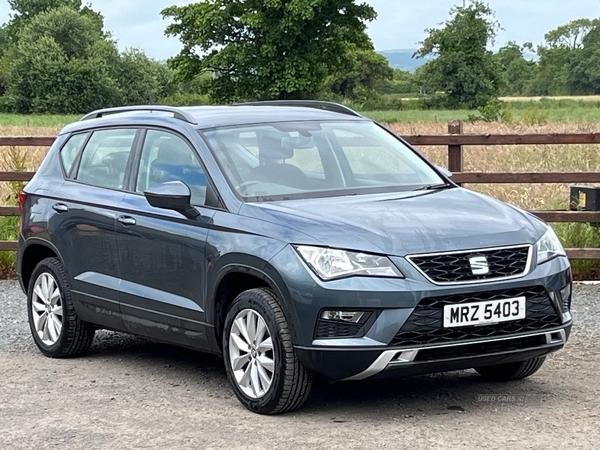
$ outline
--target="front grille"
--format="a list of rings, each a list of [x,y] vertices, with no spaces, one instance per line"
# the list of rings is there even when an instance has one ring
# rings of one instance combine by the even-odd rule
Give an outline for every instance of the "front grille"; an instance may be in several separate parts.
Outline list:
[[[497,341],[491,341],[478,343],[428,349],[420,350],[415,358],[415,361],[431,361],[464,357],[472,357],[510,351],[521,350],[543,346],[547,343],[545,335],[537,335]]]
[[[396,346],[417,346],[441,343],[450,343],[463,340],[480,339],[537,331],[562,325],[558,314],[545,289],[540,286],[522,289],[512,289],[426,298],[421,300],[407,321],[389,344]],[[443,309],[445,305],[479,302],[512,298],[526,296],[526,318],[513,321],[481,326],[469,326],[450,328],[443,328]]]
[[[363,323],[352,323],[339,321],[319,319],[317,325],[316,338],[345,338],[362,336]]]
[[[471,282],[480,280],[499,279],[524,275],[528,265],[530,246],[515,247],[487,250],[476,250],[446,254],[410,256],[406,258],[431,280],[436,283],[452,283]],[[489,272],[483,275],[474,275],[470,263],[470,257],[484,256],[488,262]]]

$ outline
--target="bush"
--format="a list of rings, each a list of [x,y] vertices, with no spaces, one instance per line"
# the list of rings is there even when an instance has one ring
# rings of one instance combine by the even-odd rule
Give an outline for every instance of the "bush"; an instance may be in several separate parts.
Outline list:
[[[163,98],[157,103],[161,105],[180,106],[190,106],[207,105],[212,103],[208,95],[199,94],[193,93],[177,93]]]
[[[477,108],[479,115],[469,114],[467,121],[473,123],[478,121],[482,121],[490,123],[495,122],[512,123],[513,119],[512,109],[512,105],[500,101],[496,99],[487,102],[485,106],[481,106]]]
[[[600,248],[600,227],[585,223],[561,223],[552,225],[565,248]],[[600,275],[600,261],[596,260],[571,260],[574,279],[581,280],[598,279]]]

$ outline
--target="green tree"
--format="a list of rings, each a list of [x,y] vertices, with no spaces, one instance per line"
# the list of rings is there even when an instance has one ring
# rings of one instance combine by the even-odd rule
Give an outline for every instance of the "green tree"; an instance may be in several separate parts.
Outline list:
[[[88,6],[82,6],[82,0],[7,0],[12,12],[10,20],[7,25],[7,33],[9,38],[15,43],[18,39],[18,34],[33,18],[39,14],[64,6],[68,7],[79,12],[92,20],[95,28],[103,29],[103,16],[99,13],[93,10]]]
[[[574,20],[565,25],[560,26],[554,30],[550,31],[545,35],[545,39],[549,48],[560,48],[573,50],[582,48],[584,44],[584,39],[590,31],[598,25],[599,21],[596,19],[589,19],[586,18]]]
[[[481,1],[470,1],[449,10],[451,17],[442,28],[427,29],[428,37],[421,43],[421,47],[414,55],[422,59],[430,54],[437,57],[425,64],[419,72],[421,84],[431,91],[445,91],[447,106],[453,108],[465,107],[472,108],[485,105],[489,100],[497,97],[501,83],[500,67],[497,60],[487,46],[493,43],[499,27],[489,6]]]
[[[143,51],[133,48],[122,53],[117,69],[116,73],[118,85],[122,92],[121,103],[129,105],[140,104],[153,104],[161,99],[174,94],[174,86],[172,82],[172,71],[163,63],[158,62],[148,57]]]
[[[345,54],[349,45],[369,49],[370,41],[365,32],[365,23],[377,17],[375,11],[365,3],[359,4],[352,0],[204,0],[185,6],[172,6],[162,11],[163,17],[175,21],[165,29],[167,35],[178,36],[183,45],[182,51],[168,62],[182,80],[187,81],[206,71],[212,73],[211,93],[215,100],[226,101],[245,99],[287,99],[310,98],[322,90],[326,77],[334,73],[346,64]]]
[[[412,94],[418,92],[419,90],[416,80],[416,76],[410,72],[402,69],[394,68],[392,79],[379,89],[382,93],[389,94]]]
[[[390,67],[387,59],[383,56],[376,53],[372,47],[364,49],[351,46],[351,48],[345,52],[345,63],[338,69],[334,75],[330,76],[329,89],[335,94],[352,99],[368,98],[375,94],[376,90],[382,87],[393,78],[394,70]]]
[[[9,46],[9,41],[6,24],[0,27],[0,98],[4,95],[6,91],[7,84],[5,76],[6,70],[3,70],[2,63],[4,54],[5,54]]]
[[[4,100],[5,107],[19,113],[78,113],[105,106],[115,105],[119,103],[121,93],[113,73],[120,61],[115,43],[106,39],[95,20],[67,6],[61,7],[38,14],[19,32],[19,42],[9,49],[2,61],[9,61],[7,77],[7,89]]]
[[[570,60],[569,68],[570,70],[570,81],[572,92],[581,95],[596,95],[600,94],[600,21],[595,20],[591,23],[595,26],[585,30],[588,32],[581,40],[581,47],[575,52]]]
[[[510,40],[506,45],[500,48],[496,56],[500,66],[502,76],[501,95],[510,96],[528,95],[531,89],[531,86],[536,75],[537,64],[533,61],[529,61],[524,58],[524,50],[534,51],[531,43],[527,43],[522,47]]]
[[[532,93],[536,95],[580,95],[594,93],[594,88],[588,79],[595,70],[594,64],[598,61],[593,55],[597,40],[588,37],[596,33],[600,23],[599,19],[577,19],[548,32],[545,36],[545,44],[538,47],[538,53],[540,57],[538,65],[537,75],[532,85]]]
[[[2,26],[0,26],[0,57],[4,54],[8,47],[10,42],[9,41],[8,33],[6,24]]]
[[[16,40],[10,41],[0,61],[0,93],[5,89],[0,105],[5,110],[23,113],[82,113],[90,110],[109,106],[133,104],[154,103],[173,93],[172,72],[163,64],[149,58],[141,51],[134,48],[119,55],[116,44],[104,30],[102,17],[87,7],[81,8],[80,0],[12,0],[11,6],[20,12],[12,18],[14,24],[18,22],[20,28]]]

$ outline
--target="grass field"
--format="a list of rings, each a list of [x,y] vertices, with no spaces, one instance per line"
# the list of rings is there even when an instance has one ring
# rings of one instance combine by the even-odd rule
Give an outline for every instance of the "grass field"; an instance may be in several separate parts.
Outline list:
[[[598,104],[590,102],[590,106],[583,106],[577,105],[564,108],[547,108],[542,104],[530,103],[528,100],[529,106],[521,104],[517,107],[512,107],[513,123],[519,124],[523,123],[525,117],[533,113],[541,116],[545,116],[544,123],[551,123],[574,124],[577,125],[581,124],[592,124],[600,122],[600,101]],[[477,111],[465,110],[401,110],[399,111],[359,111],[364,115],[381,122],[390,123],[434,123],[439,122],[446,123],[451,120],[458,119],[467,121],[470,115],[477,115]]]
[[[69,123],[80,119],[83,115],[25,115],[0,113],[0,130],[4,136],[4,127],[24,127],[25,129],[29,128],[46,127],[56,127],[60,128]]]
[[[501,101],[509,102],[524,101],[541,101],[545,100],[550,101],[564,100],[573,101],[598,102],[600,102],[600,95],[588,95],[586,96],[560,96],[544,97],[540,96],[524,97],[500,97]]]
[[[600,171],[600,153],[597,145],[537,145],[533,146],[479,146],[467,147],[465,153],[465,170],[490,172],[515,171]],[[516,120],[512,124],[484,123],[465,124],[465,133],[497,134],[502,133],[526,133],[600,132],[600,108],[580,108],[551,110],[557,114],[550,117],[547,124],[528,126]],[[529,210],[539,210],[568,209],[569,186],[560,184],[516,184],[488,185],[474,184],[467,187]],[[364,114],[379,120],[386,116],[395,118],[389,126],[400,135],[425,134],[442,134],[447,132],[447,121],[456,118],[465,118],[469,111],[380,111]],[[71,116],[28,117],[0,115],[0,136],[52,136],[57,134],[62,126],[79,118]],[[566,247],[600,247],[600,229],[586,224],[553,224]],[[36,148],[18,149],[16,156],[10,149],[2,148],[0,152],[0,165],[2,170],[15,168],[15,158],[25,158],[20,162],[25,170],[36,170],[48,148]],[[573,266],[578,278],[586,279],[600,276],[600,261],[576,261]],[[421,151],[438,165],[447,166],[447,151],[445,147],[420,147]],[[0,239],[16,239],[16,224],[12,218],[0,222]],[[0,196],[6,204],[15,204],[14,191],[18,186],[0,182]],[[0,255],[0,272],[14,261],[14,253],[6,252]],[[597,114],[598,120],[590,120],[591,111]],[[565,120],[553,120],[561,112]]]

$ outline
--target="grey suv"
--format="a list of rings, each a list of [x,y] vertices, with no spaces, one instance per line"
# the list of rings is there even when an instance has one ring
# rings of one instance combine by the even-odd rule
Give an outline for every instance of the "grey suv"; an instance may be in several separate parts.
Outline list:
[[[563,347],[570,331],[571,274],[568,258],[552,229],[533,215],[496,200],[462,188],[399,137],[372,121],[340,105],[320,102],[270,102],[259,104],[181,108],[142,106],[97,111],[64,128],[21,197],[22,217],[17,270],[25,293],[32,336],[42,353],[53,358],[79,355],[90,346],[96,329],[110,329],[223,355],[227,375],[238,398],[250,410],[267,415],[298,409],[308,397],[314,373],[333,381],[416,374],[472,368],[490,380],[516,380],[537,372],[547,354]]]

